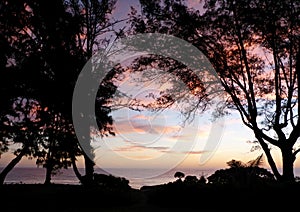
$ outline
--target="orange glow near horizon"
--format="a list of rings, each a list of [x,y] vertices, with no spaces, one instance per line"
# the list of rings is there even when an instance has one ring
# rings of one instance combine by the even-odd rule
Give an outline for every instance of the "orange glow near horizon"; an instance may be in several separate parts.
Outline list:
[[[252,139],[251,132],[241,125],[238,120],[226,121],[231,125],[227,125],[221,141],[217,149],[205,163],[201,164],[200,159],[203,147],[203,143],[201,143],[201,135],[204,139],[207,133],[198,133],[198,141],[185,157],[172,168],[183,168],[212,169],[220,169],[227,168],[227,162],[233,159],[247,162],[255,158],[263,152],[260,151],[250,152],[251,147],[252,146],[245,141]],[[159,148],[156,146],[148,146],[137,144],[130,144],[127,140],[126,146],[119,145],[111,146],[115,152],[121,156],[119,159],[128,158],[127,163],[123,162],[127,160],[117,160],[107,161],[106,167],[110,167],[112,168],[116,167],[120,168],[120,163],[122,168],[148,168],[153,169],[153,166],[139,166],[133,167],[129,160],[148,161],[160,155],[158,154],[169,154],[170,158],[175,157],[175,154],[182,154],[177,152],[168,152],[167,148],[163,146]],[[13,159],[14,155],[11,153],[4,153],[0,159],[0,167],[4,167]],[[16,167],[36,167],[35,161],[34,159],[30,160],[24,157]],[[277,164],[279,169],[281,167],[280,156],[280,151],[271,151]],[[78,157],[77,166],[84,169],[84,162],[83,157]],[[263,162],[263,167],[270,168],[265,157]],[[163,167],[164,161],[159,164],[156,164],[157,168]],[[295,162],[295,168],[300,168],[299,163]],[[96,168],[102,168],[101,165],[96,163]],[[103,142],[114,142],[113,138],[109,141],[100,141]],[[190,142],[187,140],[180,140],[179,142]],[[165,141],[164,143],[173,142],[171,138],[169,141]],[[182,138],[189,138],[188,137],[179,137]],[[129,128],[128,133],[131,132]],[[101,160],[100,156],[99,160]]]

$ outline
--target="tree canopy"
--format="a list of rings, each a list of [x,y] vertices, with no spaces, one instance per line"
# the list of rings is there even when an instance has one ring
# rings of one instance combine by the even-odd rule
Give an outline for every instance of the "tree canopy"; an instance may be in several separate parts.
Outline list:
[[[260,167],[262,160],[263,155],[257,156],[257,158],[246,163],[241,162],[243,161],[232,160],[227,162],[228,167],[230,168],[218,170],[207,178],[209,184],[219,184],[236,185],[240,186],[251,185],[256,185],[260,183],[267,183],[274,182],[275,178],[271,172],[264,168]]]
[[[182,1],[159,0],[151,2],[140,0],[142,13],[138,14],[133,10],[131,14],[132,33],[141,33],[156,32],[165,33],[177,36],[191,43],[204,53],[211,63],[218,74],[219,78],[226,93],[225,101],[228,109],[234,109],[238,112],[243,123],[252,130],[260,146],[265,153],[269,164],[274,174],[278,180],[293,181],[294,177],[293,169],[296,155],[300,150],[297,143],[300,124],[298,115],[299,107],[299,57],[300,53],[299,42],[300,6],[298,1],[252,0],[237,1],[233,0],[207,0],[203,1],[204,5],[201,11],[190,8]],[[272,146],[281,149],[283,172],[281,174],[272,154]],[[176,68],[180,72],[181,68],[169,63],[168,69]],[[160,58],[156,57],[148,64],[153,64],[155,59],[158,63]],[[208,100],[204,98],[202,101]]]
[[[0,57],[1,63],[0,91],[1,105],[0,111],[1,117],[8,117],[13,109],[12,107],[20,98],[26,101],[36,101],[39,106],[39,121],[32,123],[36,125],[44,123],[34,130],[24,130],[36,135],[38,140],[44,144],[33,147],[47,152],[41,157],[37,157],[37,164],[42,164],[47,168],[47,172],[52,173],[55,169],[75,165],[76,157],[83,154],[74,132],[72,120],[72,94],[78,76],[84,65],[94,52],[107,46],[109,37],[103,35],[114,30],[114,24],[120,22],[116,20],[111,20],[109,16],[115,5],[116,0],[93,1],[67,0],[43,1],[39,2],[30,0],[14,1],[0,1],[0,44],[2,49]],[[103,135],[113,133],[109,126],[112,121],[109,115],[109,108],[102,106],[114,88],[108,81],[99,86],[98,99],[96,99],[97,108],[96,112],[98,127]],[[11,124],[2,118],[1,126],[0,153],[8,151],[10,145],[18,136],[12,137],[6,133],[10,130],[17,134],[23,132],[12,129],[16,120],[10,120]],[[86,165],[86,174],[92,177],[93,173],[93,165],[91,158],[85,157]],[[5,177],[6,173],[0,173]]]

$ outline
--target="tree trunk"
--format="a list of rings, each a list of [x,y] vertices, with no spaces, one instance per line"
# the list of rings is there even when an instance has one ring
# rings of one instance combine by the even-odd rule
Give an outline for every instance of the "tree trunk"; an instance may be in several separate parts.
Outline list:
[[[19,154],[20,155],[18,155],[5,167],[0,174],[0,186],[4,184],[5,179],[7,175],[20,161],[24,155],[25,155],[26,151],[24,148]]]
[[[256,138],[258,139],[259,143],[261,146],[263,150],[264,151],[267,158],[267,160],[275,177],[277,180],[281,180],[282,177],[278,170],[275,162],[270,152],[270,150],[268,146],[261,137],[256,134]]]
[[[74,172],[76,176],[79,180],[82,184],[82,176],[79,171],[76,164],[76,160],[75,156],[72,156],[71,160],[72,164],[72,167]]]
[[[85,165],[85,169],[84,184],[87,185],[92,185],[93,183],[94,167],[94,163],[85,153],[84,155]]]
[[[282,157],[282,177],[282,181],[285,182],[293,182],[295,181],[294,170],[294,158],[292,150],[292,148],[284,147],[282,149],[281,147]]]
[[[44,184],[47,185],[51,184],[51,179],[53,168],[53,164],[51,162],[47,161],[46,168],[46,175],[45,179]]]
[[[49,149],[47,155],[45,167],[46,169],[46,174],[44,184],[47,185],[51,184],[51,177],[53,169],[54,163],[53,164],[52,153],[53,142],[54,141],[50,142]]]

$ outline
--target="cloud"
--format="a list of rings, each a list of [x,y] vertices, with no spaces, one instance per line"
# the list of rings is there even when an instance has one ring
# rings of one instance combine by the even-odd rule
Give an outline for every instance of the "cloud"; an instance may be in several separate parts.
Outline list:
[[[155,147],[145,147],[148,149],[152,149],[162,151],[169,149],[169,147],[153,146]]]
[[[196,155],[200,154],[207,153],[207,151],[185,151],[180,153],[187,154],[192,154]]]
[[[183,151],[167,150],[163,150],[160,152],[171,154],[178,154],[193,155],[198,155],[203,154],[209,152],[207,151]]]
[[[182,128],[181,126],[171,125],[167,125],[163,122],[155,121],[157,122],[151,123],[151,117],[149,117],[142,115],[137,115],[139,116],[134,116],[134,118],[120,120],[116,120],[113,126],[117,135],[136,133],[141,134],[141,133],[154,134],[154,135],[159,134],[159,135],[164,134],[164,135],[173,134],[179,132]]]
[[[149,150],[156,150],[162,152],[167,150],[171,148],[170,147],[162,146],[152,146],[136,145],[127,145],[125,146],[117,147],[113,149],[113,151],[122,152],[137,152]],[[129,142],[131,141],[127,141],[125,142]]]
[[[169,137],[174,140],[179,140],[177,139],[183,140],[187,138],[187,136],[185,135],[181,135],[175,134],[177,135],[173,135]]]
[[[193,129],[189,130],[186,130],[179,133],[175,133],[175,134],[169,136],[170,140],[175,141],[173,142],[182,141],[190,142],[194,141],[195,138],[207,138],[209,135],[210,129],[205,130],[201,129]]]
[[[132,156],[130,157],[134,159],[143,160],[152,159],[153,157],[154,156],[144,155],[134,155],[136,156]]]
[[[123,146],[114,148],[113,151],[122,152],[130,152],[128,151],[133,152],[143,151],[145,150],[144,146],[138,145],[132,145],[128,146]]]
[[[132,119],[136,119],[149,120],[149,116],[146,116],[142,114],[138,114],[140,115],[136,115],[132,117]]]

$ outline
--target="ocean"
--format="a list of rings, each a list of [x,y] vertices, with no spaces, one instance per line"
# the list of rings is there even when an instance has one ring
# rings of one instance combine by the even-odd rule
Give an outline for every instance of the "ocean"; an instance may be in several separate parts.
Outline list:
[[[202,175],[207,177],[217,171],[213,169],[206,170],[202,169],[187,169],[189,168],[180,169],[176,168],[166,172],[161,171],[163,170],[145,169],[112,169],[112,173],[108,173],[101,169],[95,168],[95,173],[113,174],[115,176],[124,177],[129,180],[129,184],[132,188],[139,189],[143,186],[157,185],[175,181],[176,180],[174,177],[175,172],[180,171],[186,175],[194,175],[198,177],[198,178]],[[8,174],[5,180],[5,184],[15,184],[19,183],[28,184],[40,184],[44,183],[45,175],[45,168],[30,168],[16,167]],[[52,176],[52,183],[59,184],[80,184],[71,167],[70,169],[63,169],[56,175]],[[300,177],[300,168],[295,168],[295,175]],[[143,173],[139,175],[144,177],[128,177],[133,175],[131,173]],[[84,168],[79,168],[80,173],[84,174]],[[157,173],[163,173],[154,177],[152,174],[156,172]],[[113,173],[120,173],[117,175]],[[0,167],[0,172],[2,169]]]
[[[132,188],[139,189],[143,186],[148,186],[162,184],[175,181],[174,175],[176,171],[180,171],[186,175],[194,175],[199,178],[201,175],[208,176],[214,173],[215,170],[189,169],[186,168],[182,169],[174,169],[166,172],[149,169],[114,169],[112,173],[119,173],[119,175],[112,174],[115,176],[124,177],[129,180],[129,184]],[[45,175],[45,168],[34,168],[16,167],[8,174],[5,180],[5,184],[15,184],[19,183],[28,184],[40,184],[44,183]],[[63,169],[57,174],[52,177],[52,183],[59,184],[80,184],[78,179],[73,172],[72,168],[68,169]],[[127,177],[132,175],[132,173],[144,173],[140,176],[144,177]],[[108,173],[100,169],[96,168],[95,173]],[[153,173],[156,171],[161,174],[157,176],[153,176]],[[84,174],[84,168],[79,168],[80,173]],[[0,167],[0,172],[2,169]]]

